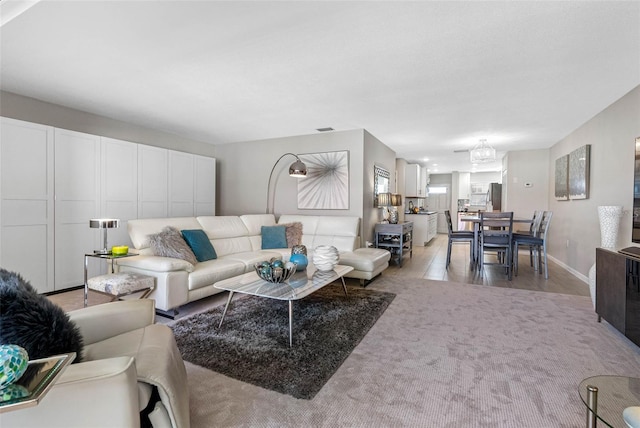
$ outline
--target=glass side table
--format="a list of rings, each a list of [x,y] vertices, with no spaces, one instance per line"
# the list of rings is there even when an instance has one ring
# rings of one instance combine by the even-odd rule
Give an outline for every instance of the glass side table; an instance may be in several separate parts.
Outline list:
[[[102,254],[104,253],[86,253],[84,257],[84,307],[87,307],[88,301],[88,262],[89,258],[96,258],[103,259],[107,260],[111,262],[111,273],[114,273],[114,260],[121,258],[136,256],[139,255],[136,253],[128,252],[127,254],[119,255],[114,255],[110,253]]]
[[[70,363],[74,360],[76,356],[75,352],[70,352],[72,353],[59,355],[41,359],[29,361],[27,369],[23,375],[14,383],[22,389],[24,396],[17,398],[9,398],[5,400],[0,396],[0,413],[36,406],[41,401]]]
[[[623,376],[595,376],[583,380],[579,386],[579,394],[582,401],[587,407],[587,415],[586,424],[587,428],[596,428],[598,420],[604,423],[606,427],[621,428],[627,427],[622,416],[623,410],[628,407],[640,405],[640,378],[627,377]]]

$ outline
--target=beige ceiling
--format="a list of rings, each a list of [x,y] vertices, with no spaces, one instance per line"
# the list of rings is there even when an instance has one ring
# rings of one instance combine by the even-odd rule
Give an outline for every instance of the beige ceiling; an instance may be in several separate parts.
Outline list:
[[[3,24],[0,30],[0,89],[215,144],[315,133],[315,128],[332,127],[337,130],[364,128],[398,153],[398,157],[421,163],[426,157],[432,172],[471,171],[468,154],[453,151],[469,148],[485,137],[500,153],[551,146],[640,83],[640,3],[636,1],[498,2],[309,1],[305,2],[133,1],[41,1],[27,9],[30,2],[5,0],[0,3]],[[495,169],[496,164],[479,166],[479,170]]]

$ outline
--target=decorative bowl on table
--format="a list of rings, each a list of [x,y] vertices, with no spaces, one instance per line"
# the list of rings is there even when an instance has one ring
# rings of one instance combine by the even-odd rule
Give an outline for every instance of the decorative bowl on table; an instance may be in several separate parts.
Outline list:
[[[120,256],[127,255],[128,253],[128,246],[113,246],[111,252],[113,256]]]
[[[268,282],[275,283],[281,283],[287,280],[296,272],[297,263],[285,262],[278,260],[271,259],[270,261],[266,261],[254,264],[256,272],[260,278]]]

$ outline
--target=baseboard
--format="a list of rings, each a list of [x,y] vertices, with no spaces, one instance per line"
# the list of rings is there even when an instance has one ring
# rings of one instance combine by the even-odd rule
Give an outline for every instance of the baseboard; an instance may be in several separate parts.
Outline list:
[[[562,267],[570,273],[588,285],[589,281],[588,277],[579,272],[552,256],[548,254],[547,253],[547,258],[551,260]]]

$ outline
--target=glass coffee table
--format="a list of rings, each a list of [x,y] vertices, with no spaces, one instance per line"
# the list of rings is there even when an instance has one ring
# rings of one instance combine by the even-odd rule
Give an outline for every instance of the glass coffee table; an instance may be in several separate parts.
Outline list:
[[[319,271],[310,263],[305,271],[297,272],[288,280],[282,283],[272,283],[261,279],[256,272],[250,272],[218,282],[213,287],[230,292],[219,325],[221,327],[234,294],[239,293],[260,297],[279,300],[285,300],[289,302],[289,344],[291,348],[293,341],[293,302],[309,295],[323,287],[339,279],[341,280],[345,295],[347,295],[347,289],[344,280],[344,275],[354,269],[350,266],[337,265],[332,271]]]
[[[636,378],[623,376],[612,376],[604,375],[602,376],[596,376],[585,379],[579,384],[579,393],[581,398],[587,409],[587,427],[590,428],[596,427],[598,420],[605,424],[604,426],[617,428],[627,427],[622,415],[624,409],[628,407],[640,405],[640,378]]]

